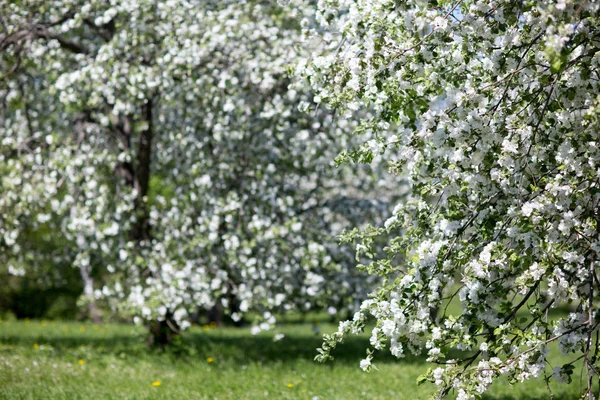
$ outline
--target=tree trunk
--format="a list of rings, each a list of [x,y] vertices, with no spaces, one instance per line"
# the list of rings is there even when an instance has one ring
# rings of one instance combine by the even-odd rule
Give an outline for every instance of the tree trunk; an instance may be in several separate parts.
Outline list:
[[[218,326],[222,326],[223,324],[223,309],[222,305],[220,301],[218,301],[212,308],[208,310],[207,315],[207,316],[209,323],[213,323],[217,325]]]
[[[149,99],[147,103],[142,107],[142,113],[143,119],[146,125],[140,133],[137,160],[135,167],[134,187],[137,191],[137,195],[135,202],[134,212],[136,217],[136,221],[131,232],[131,238],[138,242],[150,239],[149,212],[146,198],[149,186],[151,167],[151,160],[153,140],[152,99]]]
[[[151,228],[149,222],[149,210],[147,199],[151,174],[151,162],[154,130],[153,129],[153,100],[151,97],[142,107],[142,119],[147,125],[139,132],[139,138],[138,149],[135,166],[133,184],[137,192],[134,206],[135,222],[131,230],[130,235],[131,239],[139,244],[144,241],[151,240]],[[149,327],[150,336],[149,341],[150,345],[165,347],[171,344],[175,336],[179,334],[179,328],[174,320],[171,312],[167,312],[164,320],[150,322]]]
[[[161,321],[156,320],[149,323],[148,328],[150,335],[148,339],[148,344],[152,346],[159,346],[163,348],[173,343],[174,338],[179,334],[179,328],[175,322],[172,313],[168,312],[165,316],[165,319]]]
[[[86,300],[89,315],[88,316],[93,322],[98,324],[102,322],[99,311],[96,304],[95,300],[93,284],[93,279],[91,275],[92,271],[91,264],[86,266],[79,266],[80,273],[84,284],[84,289],[83,293]]]

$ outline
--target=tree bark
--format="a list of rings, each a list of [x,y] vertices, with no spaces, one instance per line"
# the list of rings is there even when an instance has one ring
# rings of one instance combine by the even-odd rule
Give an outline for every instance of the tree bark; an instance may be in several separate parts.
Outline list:
[[[92,274],[92,265],[89,263],[79,263],[78,267],[80,274],[82,280],[84,285],[83,292],[84,297],[87,304],[88,312],[88,317],[95,323],[101,323],[100,314],[95,301],[94,290],[94,282]],[[82,233],[79,233],[77,242],[85,242],[85,240]],[[73,209],[70,214],[73,216]],[[79,250],[82,251],[81,247]]]
[[[151,238],[151,229],[149,221],[149,211],[147,199],[151,174],[151,162],[154,132],[153,119],[153,100],[151,97],[142,107],[142,119],[145,125],[139,134],[138,150],[134,170],[133,185],[137,192],[134,207],[135,221],[130,233],[130,238],[139,244],[144,241],[149,241]],[[170,345],[173,341],[174,337],[179,334],[179,328],[173,317],[172,312],[169,310],[162,321],[152,321],[149,325],[149,344],[151,345],[164,347]]]
[[[91,264],[86,266],[79,266],[80,273],[84,284],[84,291],[83,293],[86,300],[88,309],[89,317],[94,323],[98,324],[102,322],[102,320],[98,309],[95,300],[93,284],[93,279],[91,275],[92,269]]]
[[[175,322],[172,313],[168,312],[165,316],[165,319],[161,321],[157,320],[149,322],[148,328],[150,335],[148,339],[148,344],[152,346],[158,346],[163,348],[171,344],[176,336],[179,334],[179,328]]]
[[[135,166],[134,187],[137,192],[134,209],[136,220],[131,232],[132,239],[138,242],[150,239],[149,212],[147,205],[147,198],[151,169],[151,162],[153,139],[153,124],[152,99],[149,99],[146,104],[142,107],[142,117],[146,125],[140,133],[137,157],[137,161]]]
[[[209,323],[213,323],[217,325],[218,326],[222,326],[223,324],[223,309],[222,305],[220,301],[218,301],[214,306],[207,311],[207,315]]]

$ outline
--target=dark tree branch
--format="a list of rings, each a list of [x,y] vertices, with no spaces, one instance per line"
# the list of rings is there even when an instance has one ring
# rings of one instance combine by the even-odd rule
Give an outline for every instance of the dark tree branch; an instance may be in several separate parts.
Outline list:
[[[114,37],[115,31],[115,24],[114,19],[105,24],[101,26],[96,25],[92,20],[88,19],[83,19],[84,23],[99,34],[105,42],[109,42]]]
[[[137,196],[135,202],[135,206],[136,222],[131,232],[132,239],[138,241],[150,239],[149,213],[147,208],[146,199],[148,192],[151,168],[151,160],[153,140],[153,100],[151,97],[142,107],[142,119],[146,122],[146,126],[140,132],[136,166],[135,167],[134,187],[137,191]]]
[[[75,12],[69,11],[56,21],[37,23],[30,23],[23,26],[12,34],[8,34],[0,37],[0,51],[3,51],[12,46],[22,47],[26,41],[30,40],[43,39],[49,40],[53,39],[57,40],[64,49],[77,54],[89,54],[89,50],[83,46],[64,37],[64,36],[51,32],[49,28],[60,25],[69,20],[75,15]]]

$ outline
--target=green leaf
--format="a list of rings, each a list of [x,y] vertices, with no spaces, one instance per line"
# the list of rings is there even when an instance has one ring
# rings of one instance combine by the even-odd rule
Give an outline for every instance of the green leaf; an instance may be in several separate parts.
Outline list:
[[[422,375],[419,375],[416,381],[417,385],[419,386],[423,384],[429,380],[425,374],[420,374]]]

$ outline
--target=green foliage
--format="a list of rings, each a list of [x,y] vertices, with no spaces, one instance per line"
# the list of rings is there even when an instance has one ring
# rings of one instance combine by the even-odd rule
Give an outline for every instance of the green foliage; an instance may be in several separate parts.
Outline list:
[[[2,367],[0,378],[0,399],[55,399],[62,398],[95,399],[257,399],[266,398],[289,399],[425,399],[433,392],[429,385],[416,386],[417,379],[427,379],[426,374],[420,377],[422,359],[413,357],[397,361],[388,356],[379,358],[377,373],[366,374],[356,367],[368,338],[364,336],[350,338],[336,350],[336,367],[312,362],[313,350],[321,340],[313,331],[310,324],[291,324],[277,329],[287,335],[278,342],[273,341],[272,334],[251,335],[248,329],[216,328],[194,328],[184,334],[177,345],[166,351],[150,350],[143,344],[146,333],[142,328],[123,325],[94,325],[86,323],[14,322],[2,321],[0,325],[0,360]],[[494,386],[486,399],[520,399],[539,400],[549,398],[544,381],[539,379],[514,388],[504,380]],[[553,386],[555,399],[575,399],[576,385]],[[323,330],[333,332],[334,326],[324,325]]]

